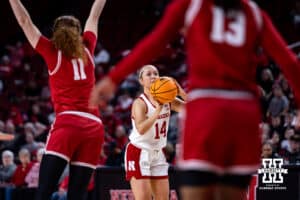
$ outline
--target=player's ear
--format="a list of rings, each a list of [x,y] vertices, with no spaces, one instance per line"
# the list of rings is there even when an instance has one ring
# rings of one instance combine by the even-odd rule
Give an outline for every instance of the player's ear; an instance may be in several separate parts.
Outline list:
[[[140,85],[143,85],[143,78],[141,77],[140,76],[138,80]]]

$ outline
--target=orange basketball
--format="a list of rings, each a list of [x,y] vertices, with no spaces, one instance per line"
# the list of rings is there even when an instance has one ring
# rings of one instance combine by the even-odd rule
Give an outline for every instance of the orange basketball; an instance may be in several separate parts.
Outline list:
[[[151,84],[150,88],[150,92],[151,94],[154,98],[156,100],[160,103],[162,103],[162,104],[171,102],[174,100],[178,93],[178,89],[176,84],[173,80],[172,78],[166,77],[162,77],[158,79],[155,82]]]

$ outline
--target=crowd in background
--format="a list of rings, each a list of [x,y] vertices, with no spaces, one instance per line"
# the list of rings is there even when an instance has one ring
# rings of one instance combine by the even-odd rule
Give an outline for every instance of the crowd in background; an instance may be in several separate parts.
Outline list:
[[[15,140],[8,142],[0,142],[0,153],[2,160],[0,167],[0,186],[11,185],[23,187],[37,187],[39,164],[51,124],[55,118],[48,85],[48,75],[47,68],[41,57],[35,53],[28,43],[21,41],[16,41],[12,44],[7,44],[2,48],[0,56],[0,131],[15,134]],[[280,71],[279,67],[262,52],[258,52],[258,58],[257,81],[263,114],[261,122],[262,138],[262,158],[268,158],[279,157],[283,158],[286,164],[300,164],[300,133],[294,128],[296,109],[293,94],[286,80]],[[101,110],[101,118],[105,127],[105,140],[99,160],[99,166],[122,166],[125,147],[127,143],[131,128],[131,104],[140,91],[137,74],[132,74],[121,84],[115,97],[105,109]],[[161,74],[173,77],[187,90],[186,72],[185,53],[183,49],[184,41],[180,35],[175,42],[167,46],[163,55],[152,63],[157,67]],[[97,79],[101,79],[113,66],[116,62],[128,54],[131,49],[124,49],[120,51],[110,51],[98,42],[95,54],[95,71]],[[290,11],[287,19],[276,16],[277,20],[288,20],[289,27],[282,33],[288,41],[298,41],[300,34],[300,1],[293,1],[294,5]],[[178,130],[179,116],[174,113],[171,118],[168,136],[168,143],[165,151],[168,161],[173,164],[176,162],[176,151],[177,141],[180,131]],[[164,6],[163,4],[156,4],[154,15],[160,15]],[[277,14],[275,9],[270,13]]]

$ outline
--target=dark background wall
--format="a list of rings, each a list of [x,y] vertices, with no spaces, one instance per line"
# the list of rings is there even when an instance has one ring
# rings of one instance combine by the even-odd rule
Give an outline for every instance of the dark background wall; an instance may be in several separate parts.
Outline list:
[[[100,20],[99,31],[99,41],[107,48],[112,51],[131,47],[139,38],[151,29],[159,17],[159,13],[154,13],[158,9],[162,9],[164,4],[169,1],[159,0],[108,0]],[[22,0],[26,8],[28,9],[33,21],[44,34],[49,36],[54,19],[59,16],[65,14],[71,14],[79,18],[83,26],[89,13],[93,0]],[[0,46],[4,44],[15,42],[17,40],[24,40],[24,36],[14,17],[11,9],[7,0],[1,0],[0,3]]]
[[[106,48],[112,52],[116,52],[122,49],[130,48],[146,33],[151,29],[159,18],[164,6],[171,0],[108,0],[100,20],[99,31],[99,40]],[[72,14],[79,18],[83,24],[88,15],[93,0],[22,0],[29,12],[35,24],[42,30],[43,34],[48,35],[51,31],[51,26],[55,18],[64,14]],[[274,22],[286,39],[290,42],[298,41],[299,37],[291,27],[292,25],[291,14],[295,8],[295,2],[300,0],[256,0],[258,4],[270,14]],[[17,40],[24,40],[24,36],[14,17],[11,9],[7,0],[0,0],[0,50],[3,44],[11,43]]]

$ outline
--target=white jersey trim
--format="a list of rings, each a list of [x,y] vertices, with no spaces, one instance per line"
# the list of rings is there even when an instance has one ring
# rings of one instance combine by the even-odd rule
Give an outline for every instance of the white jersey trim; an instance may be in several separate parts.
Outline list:
[[[67,161],[68,163],[70,160],[70,158],[65,155],[54,151],[50,151],[46,150],[45,153],[45,154],[49,155],[53,155],[61,158]]]
[[[185,19],[185,26],[188,27],[192,24],[196,16],[200,10],[203,2],[203,0],[191,0],[191,2],[186,12]]]
[[[59,69],[61,65],[62,58],[62,54],[61,50],[58,50],[57,59],[57,61],[56,66],[52,72],[49,70],[48,71],[49,75],[51,76],[55,74]]]
[[[94,68],[95,68],[95,65],[94,60],[90,52],[87,48],[84,48],[89,58],[92,63]]]
[[[223,168],[207,161],[201,160],[192,159],[190,160],[182,160],[178,162],[178,167],[182,170],[193,170],[213,172],[219,175],[229,174],[240,175],[246,175],[254,173],[259,168],[259,164],[255,165],[240,165],[232,166],[228,168]]]
[[[88,163],[76,161],[69,163],[72,165],[86,167],[94,169],[96,169],[96,165],[93,165]]]
[[[246,100],[254,99],[254,95],[252,93],[245,91],[232,91],[220,89],[195,89],[188,93],[188,101],[192,101],[199,98],[214,98],[233,99],[248,99]]]
[[[92,114],[84,112],[76,111],[64,111],[60,113],[59,114],[59,115],[66,114],[70,114],[79,116],[91,119],[100,123],[102,123],[101,119],[100,119],[96,116]]]
[[[255,19],[259,31],[262,30],[263,26],[263,22],[261,13],[259,8],[255,2],[251,1],[247,2],[249,3],[249,7],[250,7]]]

